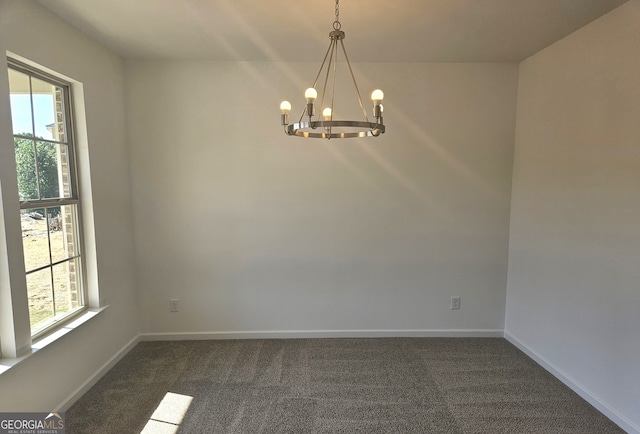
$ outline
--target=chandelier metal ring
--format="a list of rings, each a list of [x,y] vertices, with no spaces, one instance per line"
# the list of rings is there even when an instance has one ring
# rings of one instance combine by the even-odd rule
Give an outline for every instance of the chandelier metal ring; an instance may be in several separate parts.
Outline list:
[[[288,135],[292,135],[300,137],[311,138],[345,138],[368,137],[376,137],[385,132],[385,126],[372,122],[339,120],[335,121],[326,120],[324,121],[298,122],[287,126],[286,131]],[[338,132],[334,132],[332,128],[355,128],[360,130],[356,131]],[[323,129],[323,132],[308,131],[308,129],[316,130]]]

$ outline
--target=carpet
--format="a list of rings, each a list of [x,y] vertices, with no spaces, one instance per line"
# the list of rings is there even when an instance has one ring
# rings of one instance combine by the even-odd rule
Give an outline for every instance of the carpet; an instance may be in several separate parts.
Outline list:
[[[559,433],[601,434],[625,432],[506,340],[498,338],[378,338],[374,339],[298,339],[141,342],[66,412],[66,433],[140,433],[147,426],[145,433],[405,433]],[[166,421],[157,409],[169,391],[173,397],[183,397],[189,402],[178,418],[169,415]]]

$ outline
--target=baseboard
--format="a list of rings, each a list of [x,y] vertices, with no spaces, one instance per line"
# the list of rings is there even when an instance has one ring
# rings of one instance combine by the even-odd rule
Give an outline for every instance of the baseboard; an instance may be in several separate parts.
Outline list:
[[[173,333],[142,333],[140,337],[142,341],[187,340],[213,340],[236,339],[291,339],[314,338],[372,338],[397,337],[504,337],[504,331],[500,329],[445,329],[423,330],[409,330],[401,329],[399,330],[316,330],[244,331],[195,332]]]
[[[506,339],[522,351],[557,378],[606,416],[621,428],[629,433],[633,433],[640,434],[640,427],[625,417],[563,371],[556,366],[551,362],[529,347],[513,335],[505,331],[504,336]]]
[[[92,387],[118,362],[137,344],[141,341],[140,335],[137,335],[132,339],[113,356],[92,375],[78,388],[63,400],[53,411],[65,411],[69,408]]]

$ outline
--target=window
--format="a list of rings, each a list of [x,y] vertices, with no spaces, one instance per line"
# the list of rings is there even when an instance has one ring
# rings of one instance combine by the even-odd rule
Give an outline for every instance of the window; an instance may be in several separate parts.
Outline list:
[[[44,334],[62,320],[83,309],[87,298],[84,288],[80,206],[76,169],[70,84],[9,58],[9,89],[21,217],[22,241],[24,256],[31,336]]]

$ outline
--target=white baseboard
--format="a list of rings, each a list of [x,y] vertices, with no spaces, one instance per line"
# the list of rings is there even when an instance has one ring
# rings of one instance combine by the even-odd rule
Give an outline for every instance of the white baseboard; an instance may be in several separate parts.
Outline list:
[[[557,378],[588,402],[620,427],[629,433],[633,433],[640,434],[640,427],[625,417],[567,374],[541,355],[529,347],[509,332],[505,331],[504,336],[506,339],[522,351]]]
[[[68,409],[93,386],[119,361],[137,344],[141,341],[140,335],[137,335],[132,339],[92,375],[78,388],[63,400],[53,411],[65,411]]]
[[[423,330],[411,330],[401,329],[399,330],[317,330],[249,331],[192,332],[176,333],[141,333],[140,338],[144,341],[187,340],[212,340],[235,339],[290,339],[313,338],[370,338],[393,337],[503,337],[505,332],[501,329],[445,329]]]

